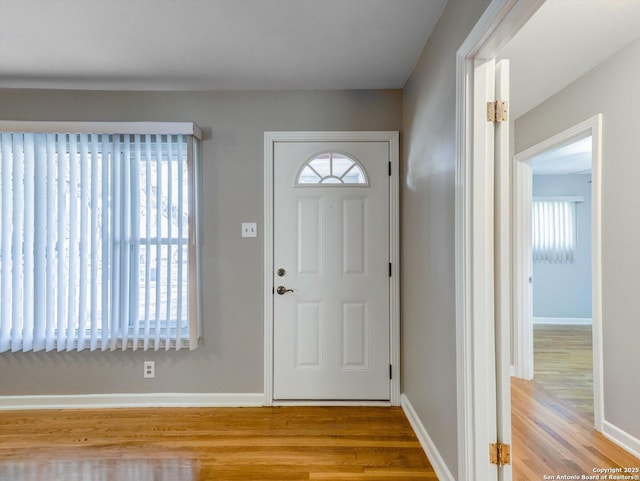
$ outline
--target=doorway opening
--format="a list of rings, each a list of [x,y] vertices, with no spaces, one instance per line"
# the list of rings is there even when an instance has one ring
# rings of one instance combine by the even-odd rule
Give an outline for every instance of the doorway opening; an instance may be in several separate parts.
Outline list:
[[[592,136],[587,137],[531,158],[532,176],[532,306],[533,378],[535,382],[570,404],[593,423],[592,285],[591,264],[592,240],[591,220],[592,216],[591,174],[592,170]]]
[[[602,430],[602,353],[600,243],[601,234],[600,203],[600,164],[601,116],[597,115],[514,156],[514,319],[514,370],[517,377],[535,381],[555,395],[571,404],[598,430]]]
[[[458,51],[457,132],[457,179],[462,187],[456,198],[456,239],[459,367],[460,471],[460,479],[510,480],[512,465],[488,466],[482,455],[487,442],[501,449],[511,444],[511,422],[514,426],[514,457],[524,461],[529,473],[513,472],[514,479],[538,479],[554,459],[559,465],[569,460],[558,446],[568,447],[567,433],[574,433],[574,424],[563,419],[559,407],[550,399],[535,399],[532,392],[514,390],[514,385],[530,384],[509,374],[524,377],[522,370],[529,364],[533,378],[533,342],[527,352],[522,319],[531,319],[523,314],[525,296],[532,296],[529,271],[524,277],[525,263],[518,236],[527,236],[514,225],[523,215],[521,203],[505,207],[505,200],[510,198],[517,202],[516,190],[523,189],[527,162],[514,162],[510,155],[518,146],[522,149],[590,115],[596,116],[567,131],[562,139],[554,138],[527,151],[527,160],[591,130],[594,156],[592,174],[594,245],[600,246],[600,207],[594,196],[600,196],[599,166],[600,156],[601,112],[610,112],[609,105],[626,106],[625,90],[613,90],[614,102],[606,97],[611,69],[594,70],[601,62],[627,59],[620,50],[624,45],[618,44],[598,57],[586,55],[591,64],[561,80],[560,69],[573,70],[578,55],[561,47],[573,47],[577,53],[590,52],[590,41],[602,47],[601,36],[590,29],[587,38],[577,39],[576,32],[584,32],[582,17],[592,15],[602,24],[603,12],[579,8],[560,14],[551,7],[565,8],[569,5],[563,1],[515,2],[494,0]],[[617,446],[637,452],[637,439],[603,418],[601,307],[600,252],[593,250],[592,294],[594,389],[594,424],[605,436],[594,435],[593,424],[580,431],[580,456],[606,456],[618,465],[631,455]],[[514,56],[505,52],[505,47],[518,39],[523,48],[520,82],[513,76],[508,80],[513,96],[500,96],[498,72],[493,69],[496,59],[507,60],[518,70]],[[587,73],[607,78],[593,84],[605,86],[602,94],[564,95],[568,86],[584,88],[586,84],[574,82]],[[509,101],[509,121],[496,125],[487,121],[487,114]],[[521,410],[518,427],[511,411],[511,393],[516,407],[523,396],[534,402]],[[562,18],[562,27],[553,31],[532,20],[543,14],[538,20]],[[485,376],[484,363],[495,361],[495,376]],[[516,124],[521,129],[510,137],[506,148],[503,139]],[[608,12],[631,18],[628,11],[617,8]],[[530,414],[552,414],[552,419],[531,418]],[[567,472],[582,469],[571,461],[566,467]],[[527,103],[516,102],[517,96],[527,93]],[[607,2],[592,2],[593,7],[605,7]],[[538,106],[541,113],[523,116]],[[567,29],[569,21],[575,22],[577,29]],[[557,102],[544,102],[558,93]],[[532,440],[537,434],[540,442],[532,447]],[[525,433],[515,443],[518,429]],[[586,470],[592,469],[592,462],[585,462]],[[567,35],[566,41],[560,42],[558,36]],[[495,423],[492,415],[494,408],[497,412]],[[536,129],[525,133],[525,126]],[[622,25],[623,21],[608,23]],[[611,114],[610,119],[622,117]]]

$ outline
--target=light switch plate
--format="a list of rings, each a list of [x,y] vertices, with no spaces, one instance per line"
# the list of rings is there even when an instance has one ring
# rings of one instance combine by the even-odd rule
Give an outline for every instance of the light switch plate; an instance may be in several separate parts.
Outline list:
[[[242,223],[242,237],[257,237],[257,223]]]

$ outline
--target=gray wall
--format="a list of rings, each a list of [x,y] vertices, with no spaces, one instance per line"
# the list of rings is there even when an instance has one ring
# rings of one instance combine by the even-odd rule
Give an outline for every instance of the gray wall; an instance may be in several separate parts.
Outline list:
[[[591,244],[591,175],[533,175],[533,196],[582,196],[585,200],[576,204],[576,254],[573,263],[533,262],[533,318],[591,318]]]
[[[602,306],[605,420],[640,439],[640,377],[631,373],[640,363],[640,284],[637,279],[640,268],[640,222],[637,217],[640,206],[637,193],[640,176],[640,143],[637,136],[640,131],[640,61],[640,40],[636,40],[612,57],[539,106],[516,121],[515,148],[519,152],[599,113],[603,113],[602,204]]]
[[[204,343],[194,351],[164,352],[93,352],[0,354],[0,395],[170,392],[259,393],[263,391],[263,330],[262,285],[263,242],[262,233],[263,197],[263,133],[270,130],[400,130],[402,91],[270,92],[139,92],[0,90],[0,119],[8,120],[163,121],[194,121],[204,130],[203,155],[204,212],[203,281]],[[241,221],[257,221],[259,235],[257,239],[240,239]],[[142,360],[156,360],[156,379],[142,379]]]
[[[403,391],[413,406],[451,472],[457,475],[456,332],[454,249],[455,94],[456,52],[490,1],[449,0],[445,9],[404,91],[403,106],[403,153],[401,198],[402,212],[401,250],[402,256],[402,357]]]

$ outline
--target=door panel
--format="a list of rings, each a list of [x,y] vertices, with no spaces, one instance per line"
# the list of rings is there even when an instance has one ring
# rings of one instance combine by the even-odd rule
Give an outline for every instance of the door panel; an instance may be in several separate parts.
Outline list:
[[[296,307],[295,332],[296,346],[296,361],[295,365],[297,369],[318,369],[322,367],[322,362],[321,358],[322,350],[322,304],[319,302],[297,302]]]
[[[368,317],[368,307],[366,302],[359,302],[347,301],[342,303],[342,365],[343,369],[367,369],[368,365],[369,351],[369,347],[368,336],[369,332]]]
[[[390,306],[389,257],[389,148],[387,142],[275,142],[274,150],[274,285],[294,290],[281,294],[274,292],[274,400],[390,400],[389,364]],[[348,178],[345,156],[357,160],[357,168],[364,171],[367,184],[342,184],[339,177]],[[327,163],[310,163],[314,169],[305,169],[306,162],[324,152],[340,152],[334,167]],[[301,171],[309,178],[324,176],[331,183],[296,185],[296,179]],[[280,267],[287,272],[283,277],[275,274]]]
[[[367,223],[367,200],[364,196],[359,198],[347,198],[342,200],[342,273],[346,276],[367,276],[368,259],[367,238],[368,234]]]
[[[296,228],[297,248],[297,271],[299,275],[312,275],[317,276],[321,274],[322,242],[322,197],[308,196],[310,197],[297,197],[297,210],[296,214],[297,222]]]

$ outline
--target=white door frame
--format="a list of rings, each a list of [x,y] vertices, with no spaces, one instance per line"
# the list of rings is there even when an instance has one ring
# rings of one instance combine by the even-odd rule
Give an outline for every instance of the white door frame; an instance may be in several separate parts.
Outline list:
[[[491,99],[495,85],[488,80],[489,66],[502,48],[529,19],[545,0],[493,0],[457,52],[456,95],[456,163],[455,228],[457,363],[458,433],[458,481],[464,481],[508,479],[510,474],[500,472],[489,461],[489,445],[496,442],[500,436],[498,420],[504,420],[511,413],[497,412],[496,395],[496,332],[494,308],[494,214],[493,127],[486,122],[486,101]]]
[[[390,384],[390,405],[400,406],[400,324],[399,287],[400,273],[399,250],[399,133],[395,131],[326,132],[265,132],[264,137],[264,293],[264,406],[274,406],[273,391],[273,263],[274,204],[273,200],[274,146],[275,142],[365,142],[369,141],[388,142],[389,148],[389,159],[391,163],[391,175],[389,179],[389,224],[390,258],[393,267],[390,279],[390,360],[393,369]],[[347,403],[312,401],[303,404],[372,404],[364,402],[351,402]]]
[[[592,138],[592,181],[591,185],[592,201],[592,254],[592,316],[594,415],[595,429],[602,431],[604,418],[602,322],[601,233],[601,163],[602,115],[598,114],[515,155],[513,164],[514,254],[514,334],[514,361],[516,376],[526,379],[533,379],[533,328],[529,276],[531,276],[531,243],[524,240],[531,238],[530,214],[532,203],[532,171],[529,161],[540,154],[589,136]]]

